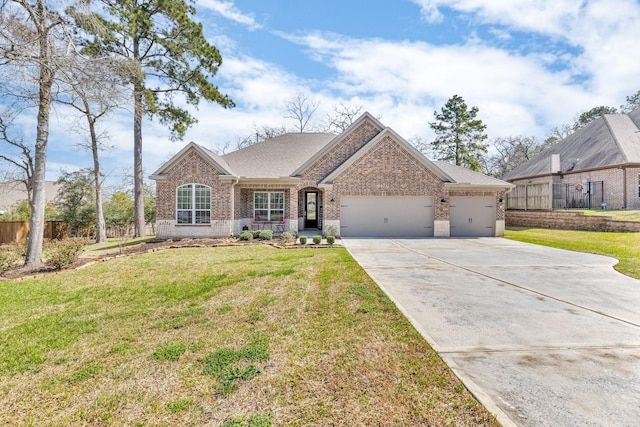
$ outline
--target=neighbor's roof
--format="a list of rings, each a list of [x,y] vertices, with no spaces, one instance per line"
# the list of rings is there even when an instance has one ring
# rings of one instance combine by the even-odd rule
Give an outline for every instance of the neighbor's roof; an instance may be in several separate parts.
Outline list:
[[[628,114],[608,114],[598,118],[554,145],[549,146],[531,160],[522,164],[502,178],[506,180],[546,175],[551,173],[598,169],[627,164],[640,164],[640,107]],[[551,154],[560,154],[560,171],[551,171]]]
[[[288,177],[308,160],[336,137],[334,133],[288,133],[224,155],[221,158],[226,162],[234,175],[244,178],[277,178]]]
[[[19,181],[7,181],[3,182],[0,182],[0,210],[6,211],[13,207],[18,202],[28,199],[27,191],[23,182]],[[62,186],[53,181],[44,181],[45,191],[45,198],[47,203],[55,200]]]
[[[451,185],[456,186],[468,185],[488,187],[513,187],[513,185],[505,182],[505,181],[470,170],[445,161],[432,161],[436,166],[445,173],[453,180]]]

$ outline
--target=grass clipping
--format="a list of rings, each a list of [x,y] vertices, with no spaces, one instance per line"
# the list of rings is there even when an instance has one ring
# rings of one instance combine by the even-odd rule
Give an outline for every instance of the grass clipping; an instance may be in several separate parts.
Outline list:
[[[11,425],[172,425],[275,426],[290,425],[339,426],[370,425],[433,425],[482,426],[497,425],[490,414],[475,400],[416,331],[344,249],[304,250],[281,250],[268,246],[176,249],[114,260],[81,270],[38,279],[0,283],[0,327],[4,333],[0,346],[0,419]]]

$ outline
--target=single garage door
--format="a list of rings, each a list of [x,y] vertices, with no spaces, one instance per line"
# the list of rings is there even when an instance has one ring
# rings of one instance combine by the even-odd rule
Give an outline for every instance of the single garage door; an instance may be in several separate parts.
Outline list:
[[[450,233],[451,237],[491,237],[495,235],[495,221],[496,209],[494,197],[450,197]]]
[[[341,235],[345,237],[433,237],[434,215],[433,198],[429,197],[357,197],[342,197],[341,201],[340,212]]]

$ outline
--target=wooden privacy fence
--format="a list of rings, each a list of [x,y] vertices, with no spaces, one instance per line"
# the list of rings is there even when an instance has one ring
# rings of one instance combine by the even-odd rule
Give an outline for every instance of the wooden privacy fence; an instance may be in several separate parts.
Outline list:
[[[30,226],[28,221],[7,221],[5,222],[0,222],[0,244],[6,244],[16,241],[25,240],[28,238]],[[63,221],[46,221],[44,229],[44,239],[59,239],[63,237],[65,228]]]
[[[550,183],[539,183],[533,184],[517,185],[512,191],[507,194],[507,209],[520,210],[551,210],[551,187]]]

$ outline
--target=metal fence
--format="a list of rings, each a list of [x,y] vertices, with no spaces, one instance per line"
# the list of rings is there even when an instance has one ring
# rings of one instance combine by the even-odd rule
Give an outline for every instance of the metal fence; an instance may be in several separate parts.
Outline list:
[[[553,209],[592,209],[601,207],[604,200],[604,181],[598,181],[592,182],[588,181],[584,181],[579,183],[571,183],[553,184]]]

